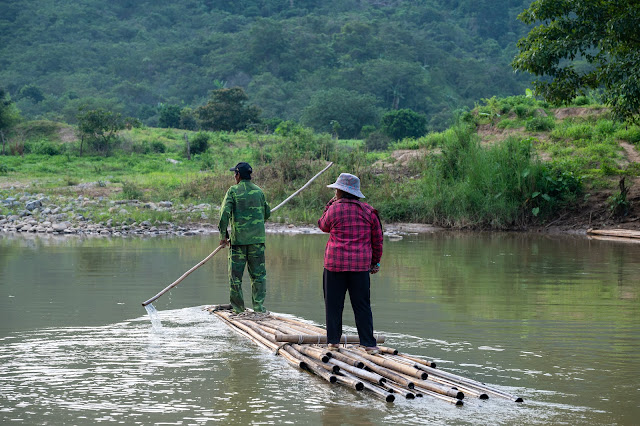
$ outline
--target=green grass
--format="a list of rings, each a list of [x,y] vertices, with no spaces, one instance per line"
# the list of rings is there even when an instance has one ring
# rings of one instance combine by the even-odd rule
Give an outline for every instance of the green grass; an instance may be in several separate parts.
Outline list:
[[[136,199],[156,202],[166,200],[184,204],[205,202],[217,206],[234,180],[228,169],[240,161],[249,161],[254,166],[254,181],[263,188],[271,205],[275,206],[331,161],[336,164],[323,177],[290,202],[278,215],[280,221],[314,223],[332,192],[325,187],[344,171],[360,176],[366,200],[379,210],[384,220],[426,222],[458,227],[506,228],[544,219],[579,197],[582,182],[593,188],[610,188],[617,175],[639,176],[638,165],[624,166],[619,140],[640,144],[640,129],[636,126],[625,126],[604,116],[598,118],[554,120],[545,103],[523,96],[489,100],[476,111],[463,115],[459,124],[441,132],[393,143],[387,151],[367,152],[361,140],[337,140],[298,126],[287,135],[268,135],[251,132],[209,132],[208,151],[186,160],[184,135],[192,139],[196,133],[172,129],[141,128],[123,132],[110,156],[80,154],[79,141],[63,143],[52,135],[59,135],[59,126],[43,123],[23,124],[30,129],[44,128],[42,135],[32,132],[32,147],[59,154],[32,153],[0,157],[0,182],[30,183],[29,191],[50,194],[77,195],[79,183],[98,182],[100,190],[110,191],[110,199]],[[107,208],[93,210],[95,220],[170,221],[170,214],[126,207],[127,214],[109,213]],[[475,135],[475,126],[489,121],[502,128],[524,128],[521,135],[483,146]],[[391,151],[400,149],[427,149],[428,155],[381,173],[371,166],[380,159],[391,163]],[[546,164],[539,162],[536,149],[550,153],[551,161]],[[538,140],[529,139],[530,132],[547,133]],[[188,221],[187,214],[172,217],[174,221]],[[548,112],[548,118],[538,115],[540,108]],[[207,212],[211,221],[217,212]],[[156,150],[161,144],[165,152]],[[180,161],[174,165],[168,159]]]

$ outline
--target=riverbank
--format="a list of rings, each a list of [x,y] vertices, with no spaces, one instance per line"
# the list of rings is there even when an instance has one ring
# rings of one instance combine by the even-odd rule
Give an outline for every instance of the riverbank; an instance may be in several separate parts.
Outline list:
[[[0,200],[3,206],[13,213],[0,215],[0,232],[7,233],[123,237],[132,236],[186,236],[217,234],[218,206],[206,203],[196,204],[175,204],[171,201],[145,202],[138,200],[113,200],[101,196],[91,197],[48,196],[44,194],[31,194],[24,192],[16,192]],[[637,214],[631,214],[623,218],[613,218],[604,205],[598,208],[592,201],[590,207],[562,213],[557,220],[543,226],[514,228],[509,231],[521,232],[585,234],[589,228],[616,228],[640,230],[640,219]],[[313,224],[294,222],[285,216],[275,215],[266,225],[267,233],[296,234],[319,234],[323,233]],[[400,239],[404,235],[443,231],[448,229],[428,224],[396,222],[384,223],[385,235],[392,239]]]
[[[80,197],[73,199],[66,197],[51,198],[40,194],[31,195],[23,193],[0,200],[5,206],[14,210],[16,214],[0,215],[0,232],[9,233],[123,237],[130,236],[185,236],[217,234],[217,215],[211,215],[220,208],[205,203],[197,205],[175,205],[171,202],[147,203],[136,200],[110,200],[100,197],[96,198]],[[275,221],[267,221],[266,226],[267,233],[296,234],[323,234],[314,224],[286,223],[286,218],[275,216]],[[444,228],[425,224],[394,223],[385,225],[385,234],[392,238],[414,233],[435,232]],[[140,215],[140,209],[150,217],[155,213],[166,213],[172,218],[182,218],[180,222],[176,220],[145,220],[137,221],[133,218]],[[95,222],[92,217],[101,217],[104,210],[117,219]],[[209,220],[210,215],[215,219]]]
[[[24,154],[0,156],[0,228],[13,232],[180,235],[198,233],[217,222],[218,205],[233,181],[229,167],[242,160],[254,165],[254,179],[273,206],[290,195],[330,161],[336,165],[270,220],[277,229],[294,229],[303,224],[314,224],[332,192],[326,188],[342,171],[359,175],[367,202],[376,208],[390,233],[395,223],[433,224],[451,230],[585,233],[588,228],[640,228],[640,152],[640,127],[614,122],[602,108],[554,108],[529,98],[517,97],[498,100],[493,98],[461,118],[460,122],[446,131],[390,143],[386,149],[371,150],[363,140],[337,140],[298,126],[290,133],[258,134],[254,132],[204,133],[210,141],[206,152],[184,158],[184,132],[174,129],[136,129],[121,132],[109,156],[79,152],[79,142],[63,138],[55,123],[49,123],[52,131],[24,141]],[[141,149],[153,143],[164,145],[160,151]]]

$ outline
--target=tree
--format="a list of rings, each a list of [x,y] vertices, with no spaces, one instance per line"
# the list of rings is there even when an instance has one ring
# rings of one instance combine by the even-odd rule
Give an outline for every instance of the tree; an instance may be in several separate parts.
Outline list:
[[[0,87],[0,138],[2,142],[2,155],[5,155],[5,147],[6,143],[5,132],[7,132],[20,120],[20,115],[18,110],[4,89]]]
[[[427,119],[424,114],[420,114],[409,109],[401,109],[387,112],[382,116],[381,123],[381,131],[389,137],[395,140],[400,140],[406,138],[417,138],[422,136],[426,133]]]
[[[640,2],[631,0],[537,0],[517,18],[529,25],[541,22],[539,26],[533,28],[527,36],[518,42],[519,53],[512,62],[512,66],[518,71],[526,71],[538,76],[547,76],[551,78],[534,81],[535,92],[551,102],[565,103],[591,89],[601,89],[605,104],[609,105],[617,118],[637,122],[640,111]],[[587,67],[577,67],[577,60],[587,61]]]
[[[45,97],[42,91],[38,86],[31,84],[22,87],[19,92],[19,98],[29,98],[35,103],[43,101]]]
[[[92,142],[96,150],[108,154],[110,147],[115,139],[117,132],[126,128],[137,127],[140,125],[139,121],[129,117],[123,118],[121,114],[106,110],[101,108],[88,110],[82,108],[77,116],[78,122],[78,130],[81,136],[80,156],[82,155],[83,143],[86,137]]]
[[[311,127],[318,131],[330,133],[335,130],[339,132],[339,136],[345,138],[354,138],[358,136],[363,126],[376,124],[378,118],[377,99],[373,96],[343,89],[329,89],[331,90],[317,92],[310,101],[309,106],[304,109],[301,119],[303,124]],[[339,128],[333,126],[337,121]]]
[[[206,130],[219,131],[237,131],[242,130],[255,123],[259,122],[260,109],[255,106],[244,104],[249,99],[243,89],[239,87],[234,88],[213,90],[211,93],[211,99],[203,106],[199,107],[196,111],[201,127]]]
[[[158,123],[159,127],[164,128],[180,128],[181,109],[179,105],[161,104],[159,110],[159,119]]]

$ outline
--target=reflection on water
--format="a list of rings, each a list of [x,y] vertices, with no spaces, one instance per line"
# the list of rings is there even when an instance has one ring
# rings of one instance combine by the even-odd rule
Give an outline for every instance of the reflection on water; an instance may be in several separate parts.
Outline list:
[[[0,238],[0,422],[93,424],[97,422],[199,424],[208,422],[350,424],[632,424],[640,413],[637,373],[640,362],[640,245],[623,245],[580,238],[520,235],[444,234],[405,237],[402,241],[386,242],[381,273],[371,279],[375,329],[387,336],[389,346],[436,360],[440,368],[486,382],[526,399],[522,405],[492,398],[488,401],[466,399],[464,408],[428,398],[386,404],[372,396],[336,386],[289,366],[285,361],[231,331],[215,317],[202,310],[202,305],[228,301],[225,254],[215,258],[155,303],[158,311],[145,316],[139,304],[165,287],[215,248],[215,239],[111,239]],[[324,323],[321,286],[322,256],[326,235],[268,236],[268,308]],[[355,332],[352,313],[347,305],[344,317],[348,332]],[[162,328],[151,325],[154,315],[162,322]]]

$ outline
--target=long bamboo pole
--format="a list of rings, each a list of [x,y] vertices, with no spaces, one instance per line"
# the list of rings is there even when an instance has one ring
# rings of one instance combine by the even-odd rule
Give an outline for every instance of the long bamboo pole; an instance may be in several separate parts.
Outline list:
[[[338,360],[337,359],[329,358],[328,363],[337,365],[341,370],[341,371],[345,370],[358,377],[375,383],[382,384],[388,380],[382,376],[364,369],[361,369],[354,366]]]
[[[221,250],[225,246],[219,246],[204,259],[197,264],[186,272],[171,284],[164,289],[153,297],[142,303],[142,306],[146,306],[156,300],[177,285],[189,275],[205,263]]]
[[[348,356],[337,351],[333,351],[331,354],[332,358],[353,366],[360,369],[364,368],[365,364],[360,360],[352,358]]]
[[[352,358],[362,361],[365,367],[374,372],[388,379],[396,382],[402,384],[402,385],[411,389],[414,385],[412,381],[407,379],[396,372],[387,368],[381,366],[368,360],[363,357],[358,353],[354,351],[340,347],[340,352]]]
[[[423,395],[427,395],[453,404],[457,406],[461,406],[464,405],[463,401],[459,399],[444,395],[425,389],[419,387],[415,387],[416,391],[422,393]]]
[[[436,368],[436,363],[432,361],[427,361],[411,356],[402,353],[398,353],[397,355],[403,358],[405,358],[415,362],[432,368]]]
[[[312,324],[281,316],[275,315],[270,315],[275,319],[290,323],[300,325],[298,326],[304,327],[317,333],[318,334],[326,334],[326,330]]]
[[[394,402],[395,396],[391,393],[367,381],[361,381],[364,389],[371,391],[375,395],[385,399],[386,402]],[[346,377],[352,378],[357,380],[357,377],[346,371],[340,371]]]
[[[146,306],[156,300],[168,291],[179,284],[183,280],[194,271],[197,269],[218,253],[224,246],[219,246],[204,259],[186,272],[171,284],[168,286],[155,296],[142,303],[142,306]],[[273,209],[271,209],[271,212],[275,212],[312,183],[316,179],[333,165],[331,161],[326,167],[309,180],[306,184],[291,195]]]
[[[272,213],[278,210],[279,209],[288,202],[294,197],[306,188],[317,178],[327,170],[333,165],[333,162],[330,162],[324,169],[319,172],[312,178],[302,187],[295,192],[271,210]]]
[[[368,360],[379,365],[405,374],[412,377],[423,380],[427,379],[428,375],[425,371],[420,370],[414,367],[406,365],[384,357],[379,356],[375,356],[367,354],[363,351],[359,351],[359,355]]]

